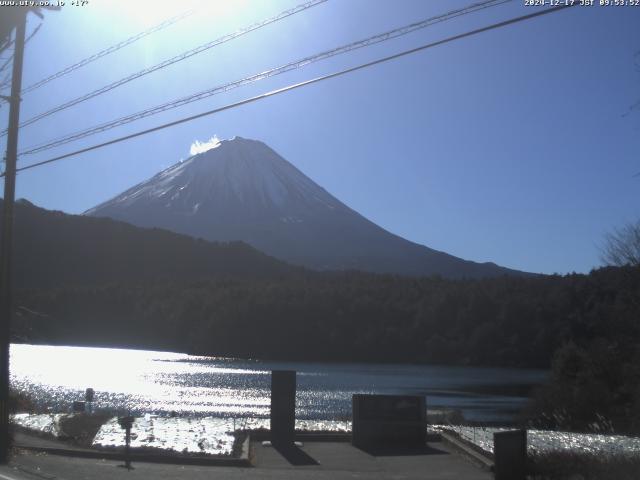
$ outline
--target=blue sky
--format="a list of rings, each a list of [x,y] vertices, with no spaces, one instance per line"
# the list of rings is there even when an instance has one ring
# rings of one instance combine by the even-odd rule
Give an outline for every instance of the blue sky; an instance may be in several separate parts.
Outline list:
[[[412,241],[474,261],[492,261],[511,268],[548,273],[587,272],[600,264],[599,249],[605,232],[639,218],[640,178],[632,176],[640,170],[640,112],[624,115],[640,97],[640,42],[640,7],[593,7],[570,9],[431,49],[362,71],[19,174],[16,194],[46,208],[78,214],[188,156],[193,141],[240,136],[262,140],[336,197],[377,224]],[[470,1],[436,1],[332,0],[145,77],[20,130],[20,149],[102,122],[387,30],[467,5]],[[210,2],[199,13],[24,96],[21,118],[25,119],[176,54],[302,3],[298,0]],[[39,33],[27,44],[23,85],[30,84],[181,11],[184,2],[158,2],[145,10],[134,2],[90,0],[85,7],[64,6],[60,13],[47,13]],[[516,1],[448,21],[392,41],[340,56],[21,160],[27,164],[277,88],[535,10]],[[8,108],[0,108],[0,126],[6,127]],[[32,15],[28,31],[41,21]]]

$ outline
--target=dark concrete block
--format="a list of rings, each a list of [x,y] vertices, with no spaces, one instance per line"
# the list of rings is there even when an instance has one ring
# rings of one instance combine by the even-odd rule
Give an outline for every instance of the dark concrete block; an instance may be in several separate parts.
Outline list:
[[[272,371],[271,394],[271,416],[270,420],[271,440],[273,444],[293,444],[295,432],[295,406],[296,384],[296,371]]]
[[[357,394],[353,396],[353,413],[352,444],[361,448],[368,449],[372,448],[407,447],[424,447],[426,443],[427,426],[426,421],[426,401],[424,396],[384,395],[369,395]]]
[[[496,480],[526,480],[527,447],[527,430],[514,430],[494,433],[494,471]]]

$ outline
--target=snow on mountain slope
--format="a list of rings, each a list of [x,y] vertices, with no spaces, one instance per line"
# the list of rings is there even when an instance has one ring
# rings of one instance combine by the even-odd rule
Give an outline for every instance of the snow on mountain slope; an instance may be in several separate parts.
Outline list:
[[[262,142],[236,137],[231,140],[224,140],[205,152],[195,155],[168,168],[110,200],[87,211],[86,215],[109,217],[145,227],[157,227],[211,240],[241,240],[277,258],[316,269],[349,269],[417,275],[439,274],[449,277],[484,277],[508,273],[521,274],[490,263],[481,264],[463,260],[406,240],[382,229],[336,199]]]

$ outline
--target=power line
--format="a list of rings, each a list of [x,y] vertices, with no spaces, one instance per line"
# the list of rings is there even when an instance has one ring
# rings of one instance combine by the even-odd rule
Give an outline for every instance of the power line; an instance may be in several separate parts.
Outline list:
[[[14,54],[12,53],[11,53],[5,62],[0,67],[0,73],[4,71],[6,69],[13,59]]]
[[[36,35],[42,26],[42,22],[36,26],[36,27],[28,36],[25,40],[25,45]]]
[[[11,85],[11,73],[7,72],[7,74],[0,81],[0,90],[1,90]],[[25,47],[31,39],[37,34],[43,24],[41,22],[26,38],[24,41]],[[15,50],[7,60],[0,68],[0,73],[8,66],[10,62],[13,63],[15,56]],[[10,97],[8,96],[0,96],[0,100],[7,101]],[[0,101],[0,107],[3,105]]]
[[[120,42],[94,54],[49,76],[34,83],[21,91],[22,95],[37,89],[50,82],[68,74],[90,63],[127,46],[147,36],[164,29],[194,14],[195,10],[189,10],[170,18],[148,29],[130,37]]]
[[[25,41],[25,45],[37,34],[42,25],[42,23],[41,23],[37,25],[37,27],[26,37]],[[2,66],[0,66],[0,72],[4,71],[12,61],[14,57],[14,52],[12,52]]]
[[[311,0],[305,3],[284,11],[275,16],[241,29],[212,41],[204,44],[166,60],[160,63],[137,72],[102,87],[98,89],[78,97],[28,119],[21,123],[20,127],[24,127],[63,110],[100,95],[139,78],[183,60],[219,45],[227,42],[270,24],[325,2],[328,0]],[[3,135],[7,132],[5,130],[0,133]]]
[[[14,40],[10,38],[8,38],[5,43],[1,44],[0,45],[0,52],[2,52],[6,49],[12,46],[14,42]]]
[[[20,155],[34,154],[46,150],[120,126],[150,116],[222,93],[267,78],[282,74],[328,58],[399,37],[420,29],[448,20],[480,10],[506,3],[512,0],[488,0],[404,26],[304,58],[257,74],[218,86],[143,110],[99,125],[75,132],[51,141],[30,147],[24,151]]]
[[[23,171],[59,161],[64,159],[111,145],[204,117],[242,106],[251,103],[325,80],[341,76],[425,50],[431,48],[478,34],[510,25],[569,8],[579,4],[575,3],[551,8],[507,20],[430,43],[362,64],[329,74],[291,85],[214,109],[157,126],[95,145],[77,150],[63,155],[18,168],[16,171]],[[0,177],[6,175],[2,173]]]
[[[0,80],[0,89],[2,89],[9,85],[10,85],[11,76],[10,72],[7,72],[5,76]]]
[[[14,54],[13,50],[8,56],[5,62],[0,67],[0,72],[4,71],[6,69],[13,59],[14,55]]]

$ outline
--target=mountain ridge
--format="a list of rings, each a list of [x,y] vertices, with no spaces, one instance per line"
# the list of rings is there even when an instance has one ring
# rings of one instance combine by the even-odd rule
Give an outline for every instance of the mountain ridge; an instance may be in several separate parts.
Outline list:
[[[261,141],[236,137],[231,140],[223,140],[209,150],[177,163],[84,213],[88,216],[108,217],[145,227],[157,227],[212,241],[240,240],[275,258],[317,270],[359,270],[377,273],[389,273],[418,276],[439,274],[451,278],[477,278],[504,275],[531,275],[526,273],[499,266],[491,262],[480,263],[462,259],[407,240],[380,227],[340,201]]]
[[[13,278],[17,288],[46,288],[67,285],[91,285],[142,283],[163,281],[188,282],[214,278],[275,278],[281,275],[294,274],[303,269],[288,265],[240,242],[210,242],[160,229],[145,229],[107,218],[96,218],[43,209],[21,199],[15,205],[13,264]],[[0,197],[0,209],[4,202]]]

